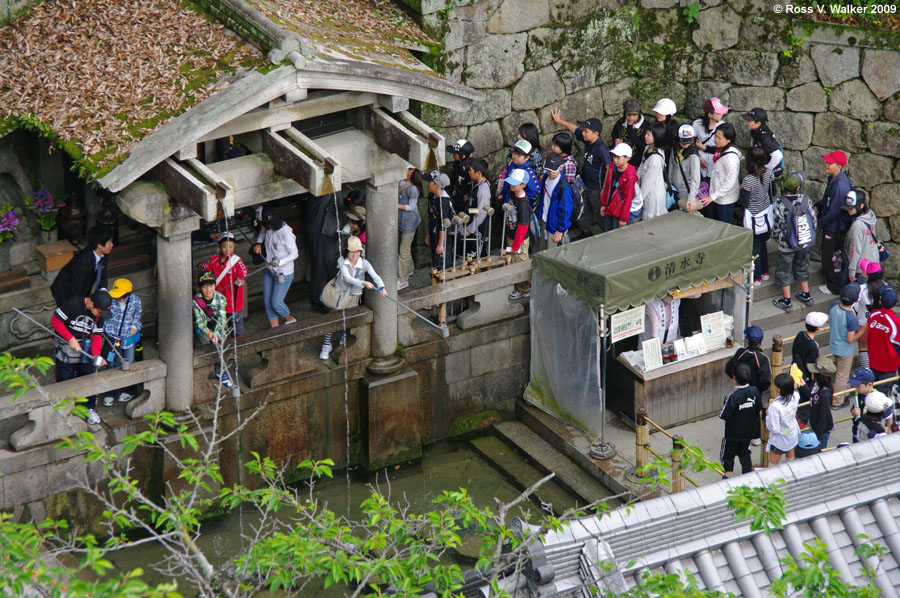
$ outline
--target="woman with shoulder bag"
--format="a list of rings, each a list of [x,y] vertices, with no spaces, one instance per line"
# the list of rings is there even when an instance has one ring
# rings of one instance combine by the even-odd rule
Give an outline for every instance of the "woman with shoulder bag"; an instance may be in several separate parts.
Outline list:
[[[383,281],[368,261],[362,257],[362,244],[359,238],[355,236],[350,236],[347,241],[346,246],[342,248],[342,255],[338,259],[338,273],[324,288],[320,299],[322,303],[334,310],[341,310],[358,306],[364,289],[376,289],[383,297],[387,294]],[[320,355],[320,359],[327,360],[332,349],[332,333],[326,333]],[[344,345],[346,341],[346,330],[342,330],[339,345]],[[367,273],[373,282],[366,280]]]
[[[748,155],[748,173],[742,181],[740,191],[740,201],[744,211],[743,225],[754,232],[753,247],[753,253],[756,257],[754,261],[754,286],[760,286],[762,281],[770,279],[766,242],[770,238],[774,216],[774,211],[769,193],[773,179],[772,172],[767,168],[766,164],[768,157],[762,148],[757,147],[751,149]]]

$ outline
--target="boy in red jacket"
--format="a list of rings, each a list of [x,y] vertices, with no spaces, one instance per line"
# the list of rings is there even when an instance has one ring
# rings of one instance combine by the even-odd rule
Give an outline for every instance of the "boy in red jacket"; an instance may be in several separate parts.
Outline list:
[[[879,288],[879,308],[872,311],[867,322],[868,338],[869,363],[877,381],[896,376],[900,364],[900,356],[897,351],[900,347],[900,318],[893,311],[893,307],[898,303],[898,295],[893,288],[885,284]],[[886,383],[875,388],[883,393],[889,394],[892,384]]]
[[[244,279],[250,273],[241,258],[234,254],[235,238],[231,232],[224,232],[218,238],[219,254],[209,257],[201,266],[202,271],[210,272],[216,279],[216,290],[226,298],[226,313],[229,319],[233,319],[234,333],[236,337],[243,336]],[[230,325],[228,331],[232,332]]]
[[[614,168],[607,168],[605,180],[601,193],[601,213],[605,218],[605,231],[609,231],[636,221],[640,218],[642,211],[642,200],[635,197],[635,186],[637,181],[636,169],[629,163],[632,153],[631,147],[624,143],[619,143],[611,151]]]

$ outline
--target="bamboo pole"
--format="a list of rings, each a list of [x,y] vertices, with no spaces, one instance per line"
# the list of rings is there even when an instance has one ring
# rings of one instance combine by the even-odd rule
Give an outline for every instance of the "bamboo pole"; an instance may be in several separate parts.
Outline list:
[[[647,409],[641,406],[636,412],[635,427],[635,452],[636,470],[639,470],[649,463],[649,425],[647,422]],[[647,474],[636,473],[640,478]]]
[[[783,338],[779,335],[775,335],[772,341],[772,348],[770,361],[772,370],[772,378],[770,384],[769,395],[769,399],[778,395],[778,390],[774,383],[776,376],[783,372]],[[765,404],[761,410],[760,429],[760,460],[761,467],[768,467],[769,464],[768,453],[766,449],[769,435],[768,430],[765,424],[768,404]]]
[[[685,487],[685,481],[681,467],[682,453],[681,435],[675,435],[673,438],[673,447],[671,453],[672,481],[672,493],[684,491]]]

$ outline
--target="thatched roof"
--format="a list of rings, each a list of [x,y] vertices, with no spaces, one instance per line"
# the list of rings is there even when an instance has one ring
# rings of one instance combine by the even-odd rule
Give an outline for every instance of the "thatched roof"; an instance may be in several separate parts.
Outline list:
[[[292,62],[283,48],[296,45],[307,58],[330,60],[345,66],[352,63],[395,70],[399,77],[425,76],[427,87],[444,85],[436,74],[415,58],[411,51],[426,51],[433,42],[389,0],[197,0],[194,9],[179,0],[45,0],[18,20],[0,30],[0,135],[20,127],[36,129],[57,143],[76,161],[85,177],[100,179],[126,158],[135,145],[193,107],[251,73],[259,74]],[[458,86],[446,83],[454,94]]]
[[[0,133],[22,126],[37,128],[59,144],[89,172],[105,171],[127,153],[129,147],[163,124],[224,87],[244,71],[270,67],[261,52],[225,29],[223,25],[185,7],[179,0],[74,0],[42,2],[14,23],[0,29]]]

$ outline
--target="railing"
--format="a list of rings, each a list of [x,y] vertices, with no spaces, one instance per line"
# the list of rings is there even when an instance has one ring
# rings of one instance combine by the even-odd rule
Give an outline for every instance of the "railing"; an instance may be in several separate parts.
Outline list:
[[[371,326],[375,315],[369,307],[361,306],[347,310],[306,318],[290,326],[251,333],[241,337],[236,346],[237,359],[258,355],[261,361],[241,377],[252,389],[323,369],[322,364],[310,351],[303,351],[305,343],[318,344],[325,333],[334,333],[346,328],[349,332],[346,348],[336,348],[331,357],[338,364],[346,363],[357,363],[370,357]],[[401,302],[414,312],[435,307],[435,317],[440,315],[440,305],[468,298],[468,308],[456,317],[456,324],[461,330],[524,314],[524,306],[509,301],[508,295],[515,283],[531,279],[530,260],[458,278],[434,285],[404,292],[400,297]],[[210,345],[194,349],[193,362],[195,372],[194,404],[210,400],[215,396],[216,386],[212,373],[219,360],[218,351]],[[435,339],[434,329],[398,306],[398,343],[406,348]],[[229,343],[225,348],[225,359],[234,360],[235,343]]]
[[[684,446],[684,438],[680,435],[674,435],[649,419],[647,409],[641,406],[636,412],[635,424],[636,460],[636,474],[639,478],[647,474],[641,471],[650,461],[651,454],[659,459],[665,460],[664,456],[652,449],[649,444],[651,426],[672,440],[672,448],[670,453],[672,492],[679,492],[684,490],[686,481],[691,483],[695,487],[699,487],[698,483],[684,473],[681,465]],[[724,475],[724,469],[717,465],[713,469],[720,475]]]
[[[9,445],[17,451],[56,441],[87,429],[87,424],[80,418],[60,412],[54,408],[63,400],[88,396],[96,394],[102,395],[134,384],[144,384],[144,392],[138,397],[125,405],[125,414],[132,418],[138,418],[161,409],[165,406],[165,388],[166,364],[159,360],[148,360],[133,364],[129,370],[109,370],[32,389],[17,400],[12,395],[0,396],[0,421],[27,414],[29,420],[26,425],[13,431],[9,438]]]

